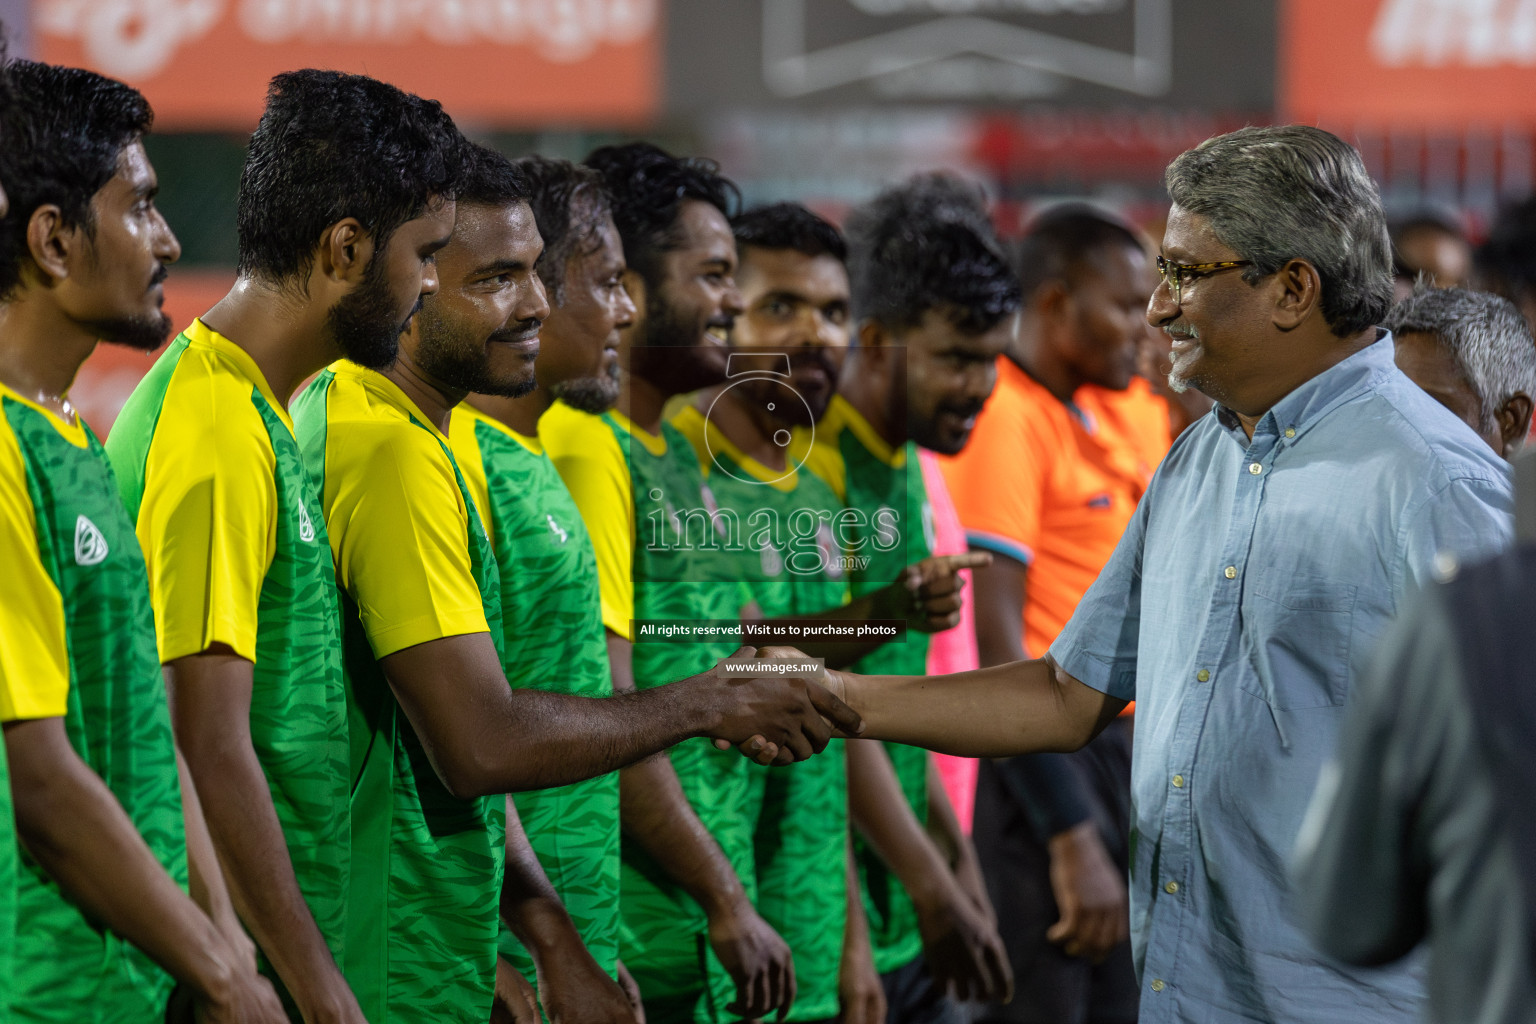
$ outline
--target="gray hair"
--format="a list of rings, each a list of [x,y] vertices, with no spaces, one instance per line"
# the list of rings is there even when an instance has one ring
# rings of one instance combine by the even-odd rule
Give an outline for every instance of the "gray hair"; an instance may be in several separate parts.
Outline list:
[[[1321,279],[1320,311],[1335,335],[1346,338],[1378,323],[1390,308],[1393,289],[1391,250],[1380,194],[1356,150],[1334,135],[1312,126],[1247,127],[1206,141],[1176,158],[1166,170],[1166,187],[1173,202],[1186,211],[1208,218],[1217,239],[1254,265],[1243,273],[1250,285],[1296,257],[1314,265]]]
[[[1395,333],[1421,333],[1435,336],[1440,346],[1451,353],[1462,376],[1474,391],[1480,403],[1480,429],[1485,433],[1494,429],[1498,410],[1517,392],[1536,398],[1536,342],[1521,312],[1508,300],[1490,293],[1459,289],[1432,289],[1420,285],[1390,311],[1384,324]]]

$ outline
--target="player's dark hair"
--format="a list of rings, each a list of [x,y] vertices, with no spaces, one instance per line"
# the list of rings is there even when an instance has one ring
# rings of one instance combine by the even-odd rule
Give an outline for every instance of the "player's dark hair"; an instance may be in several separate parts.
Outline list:
[[[943,310],[955,326],[969,334],[982,334],[1019,309],[1022,299],[1020,285],[990,219],[984,195],[978,186],[948,174],[922,174],[887,190],[851,214],[846,225],[851,293],[856,314],[895,328],[917,327],[928,310]]]
[[[1069,204],[1048,210],[1033,221],[1018,245],[1016,258],[1022,290],[1026,297],[1034,294],[1044,283],[1054,280],[1073,281],[1080,270],[1091,266],[1095,257],[1109,247],[1128,247],[1142,253],[1143,243],[1129,226],[1108,214],[1084,204]]]
[[[41,205],[58,205],[64,225],[80,227],[93,238],[92,198],[117,172],[121,153],[150,129],[154,115],[145,97],[130,86],[86,70],[15,59],[6,65],[10,101],[0,105],[0,176],[10,200],[10,212],[0,223],[0,298],[9,297],[20,285],[23,264],[30,259],[26,235],[31,214]]]
[[[531,184],[527,176],[518,165],[494,149],[475,143],[466,142],[462,167],[455,196],[459,203],[499,207],[530,201]]]
[[[843,263],[847,261],[847,246],[842,234],[834,225],[798,203],[782,202],[753,208],[742,213],[733,220],[732,227],[738,247],[752,246],[772,250],[792,250],[809,257],[831,256]]]
[[[585,164],[601,173],[613,203],[613,214],[630,268],[638,272],[649,287],[658,282],[661,256],[678,245],[678,219],[683,204],[690,199],[706,202],[716,207],[729,221],[740,206],[740,194],[735,184],[720,174],[719,165],[713,160],[697,157],[677,158],[651,143],[636,142],[598,148],[586,158]]]
[[[239,251],[237,272],[278,284],[308,272],[323,230],[346,217],[355,217],[372,237],[375,253],[381,253],[398,226],[421,215],[434,199],[455,197],[464,159],[465,141],[441,105],[365,76],[309,69],[279,73],[270,83],[265,110],[251,139],[240,182],[237,212]]]
[[[1504,210],[1496,219],[1485,242],[1474,253],[1474,263],[1481,285],[1516,302],[1536,294],[1536,195]]]
[[[593,168],[532,154],[514,162],[530,182],[530,201],[537,225],[544,242],[544,250],[538,269],[550,300],[557,305],[563,304],[566,268],[571,259],[592,252],[599,244],[598,232],[603,221],[612,214],[611,202],[601,174]]]

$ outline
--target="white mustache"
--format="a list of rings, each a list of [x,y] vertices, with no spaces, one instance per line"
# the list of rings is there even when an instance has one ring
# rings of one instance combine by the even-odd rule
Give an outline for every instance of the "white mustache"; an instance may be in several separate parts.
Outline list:
[[[1181,324],[1175,324],[1161,328],[1170,338],[1193,340],[1198,340],[1199,336],[1197,330],[1193,325]]]

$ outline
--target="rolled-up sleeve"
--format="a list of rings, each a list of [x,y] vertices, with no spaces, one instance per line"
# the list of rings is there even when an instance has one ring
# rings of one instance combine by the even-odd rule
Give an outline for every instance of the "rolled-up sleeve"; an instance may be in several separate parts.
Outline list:
[[[1129,701],[1136,699],[1136,667],[1141,615],[1142,566],[1147,518],[1152,497],[1151,491],[1142,500],[1108,562],[1078,604],[1073,615],[1049,649],[1050,657],[1073,678],[1114,698]]]

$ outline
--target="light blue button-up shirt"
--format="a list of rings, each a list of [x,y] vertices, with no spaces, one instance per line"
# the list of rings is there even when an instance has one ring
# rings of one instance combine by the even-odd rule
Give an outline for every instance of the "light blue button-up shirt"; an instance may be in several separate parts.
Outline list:
[[[1470,429],[1396,370],[1389,334],[1289,393],[1260,420],[1250,442],[1231,413],[1219,407],[1180,436],[1155,475],[1116,551],[1050,650],[1064,670],[1091,687],[1137,703],[1133,772],[1132,939],[1141,986],[1142,1022],[1410,1022],[1421,1015],[1424,985],[1417,965],[1373,971],[1346,967],[1317,953],[1298,928],[1290,901],[1287,865],[1320,769],[1333,750],[1354,671],[1410,591],[1431,577],[1443,552],[1470,557],[1500,549],[1511,535],[1512,489],[1508,468]]]

